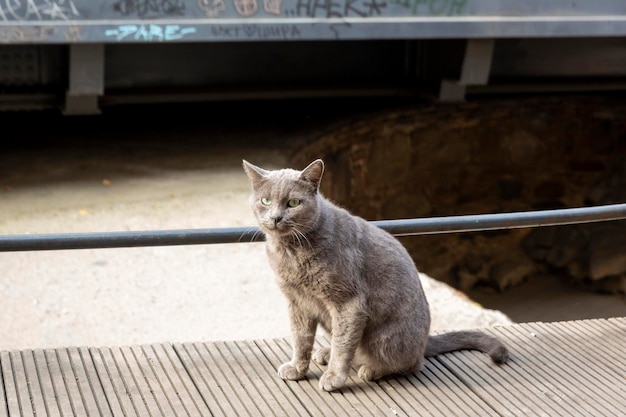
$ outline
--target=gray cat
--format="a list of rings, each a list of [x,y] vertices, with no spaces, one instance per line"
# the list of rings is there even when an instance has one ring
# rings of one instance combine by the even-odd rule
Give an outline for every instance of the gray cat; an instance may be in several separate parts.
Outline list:
[[[332,391],[344,386],[352,365],[358,366],[358,377],[368,381],[392,374],[417,372],[422,368],[424,357],[464,349],[475,349],[489,354],[495,363],[505,363],[508,359],[508,351],[501,341],[483,333],[472,331],[457,331],[429,337],[430,318],[429,307],[421,286],[417,270],[409,254],[399,241],[390,234],[330,202],[319,191],[324,165],[321,159],[314,161],[302,171],[287,169],[268,171],[243,160],[243,166],[252,184],[251,206],[261,229],[266,237],[266,249],[270,264],[277,276],[280,288],[288,300],[293,349],[292,361],[279,366],[278,373],[281,378],[289,380],[303,379],[308,370],[311,359],[322,365],[328,365],[319,382],[320,389]],[[318,324],[331,336],[331,348],[320,348],[312,355],[315,334]]]

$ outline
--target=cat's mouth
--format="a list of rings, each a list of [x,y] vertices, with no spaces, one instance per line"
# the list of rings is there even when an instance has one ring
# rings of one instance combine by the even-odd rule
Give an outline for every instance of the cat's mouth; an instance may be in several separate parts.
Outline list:
[[[278,234],[289,234],[291,230],[291,227],[283,223],[268,222],[264,222],[263,225],[264,229],[271,233]]]
[[[274,236],[283,238],[300,234],[298,231],[298,227],[294,224],[289,222],[277,222],[279,223],[271,222],[265,222],[262,227],[264,230],[264,232],[274,235]]]

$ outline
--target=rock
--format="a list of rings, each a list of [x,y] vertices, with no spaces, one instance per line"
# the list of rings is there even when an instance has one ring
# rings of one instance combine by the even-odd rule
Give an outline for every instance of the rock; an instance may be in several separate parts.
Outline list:
[[[535,265],[530,260],[526,260],[519,258],[521,259],[509,259],[495,263],[491,266],[489,279],[499,291],[503,291],[508,288],[519,284],[525,281],[526,278],[536,270]]]
[[[590,188],[585,199],[592,204],[612,204],[626,202],[626,166],[621,159],[609,167],[596,181]]]
[[[456,271],[456,286],[463,291],[468,291],[479,282],[484,280],[486,274],[485,271],[488,265],[488,261],[473,253],[468,253],[460,263],[458,268]]]
[[[534,230],[523,239],[522,243],[522,247],[524,251],[531,259],[547,263],[549,266],[557,268],[564,268],[573,263],[578,263],[585,254],[586,239],[583,233],[577,225],[568,225],[570,226],[547,227],[539,228]]]
[[[513,164],[526,165],[532,160],[536,160],[538,156],[545,152],[546,143],[545,142],[528,131],[522,130],[516,130],[511,132],[503,138],[503,145],[505,149],[507,149]]]
[[[524,188],[524,184],[521,179],[511,178],[502,178],[497,181],[497,188],[499,197],[505,200],[512,200],[521,198],[523,193]]]
[[[569,208],[626,202],[626,103],[622,98],[582,97],[480,101],[471,106],[461,105],[439,106],[427,105],[385,110],[362,116],[307,143],[295,153],[301,167],[313,158],[329,156],[336,164],[329,168],[333,189],[323,191],[340,204],[369,219],[383,219],[526,211],[537,209]],[[626,243],[590,241],[595,224],[524,228],[525,234],[510,230],[414,237],[404,242],[422,271],[438,279],[466,290],[473,286],[492,286],[502,290],[524,280],[528,274],[557,270],[576,284],[595,280],[592,287],[599,288],[599,281],[622,275]],[[609,232],[618,222],[607,222]],[[531,268],[529,258],[536,262]]]

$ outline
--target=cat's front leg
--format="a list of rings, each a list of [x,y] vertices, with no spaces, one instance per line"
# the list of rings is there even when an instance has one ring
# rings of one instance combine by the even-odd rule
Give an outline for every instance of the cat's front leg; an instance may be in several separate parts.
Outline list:
[[[281,365],[278,370],[278,374],[282,379],[291,380],[298,380],[304,378],[309,368],[316,330],[317,326],[317,322],[303,314],[296,306],[290,305],[289,311],[291,324],[293,352],[291,361]]]
[[[332,334],[330,356],[328,363],[328,368],[323,374],[319,382],[320,388],[326,391],[334,391],[344,386],[349,374],[354,356],[358,345],[360,343],[367,320],[367,316],[363,307],[363,303],[357,298],[341,305],[333,315],[332,320]]]

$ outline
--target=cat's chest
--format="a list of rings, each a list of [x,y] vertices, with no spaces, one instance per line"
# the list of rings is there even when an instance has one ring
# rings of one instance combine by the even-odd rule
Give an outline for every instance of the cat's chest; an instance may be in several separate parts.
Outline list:
[[[322,251],[309,248],[305,249],[289,249],[269,247],[267,252],[270,264],[276,274],[280,284],[293,287],[299,287],[314,292],[322,289],[329,280],[333,272],[327,259],[328,255]]]
[[[319,251],[298,249],[289,249],[269,247],[267,252],[270,263],[277,274],[288,279],[308,278],[313,275],[318,275],[326,263],[323,255]]]
[[[340,303],[357,295],[359,288],[358,268],[346,268],[342,254],[310,248],[305,250],[287,251],[276,251],[268,250],[271,264],[276,274],[279,286],[289,299],[302,301],[307,300],[304,304],[323,306],[333,303]]]

